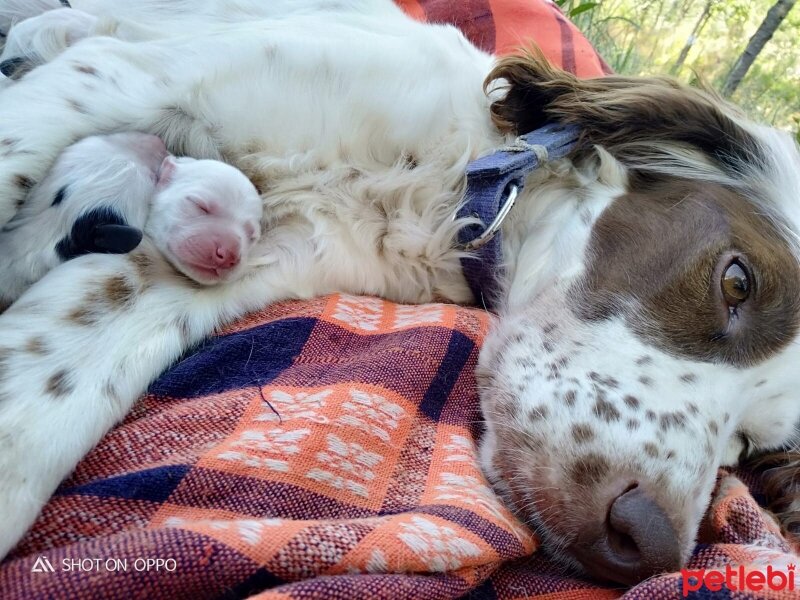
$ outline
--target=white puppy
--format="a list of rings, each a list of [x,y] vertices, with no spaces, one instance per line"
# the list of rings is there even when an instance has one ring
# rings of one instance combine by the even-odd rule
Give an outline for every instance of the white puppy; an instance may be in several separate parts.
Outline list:
[[[261,201],[255,188],[240,171],[222,162],[171,157],[159,137],[138,133],[88,137],[63,152],[46,178],[31,190],[27,201],[16,217],[0,233],[0,306],[9,304],[54,267],[67,260],[86,253],[126,253],[137,246],[144,230],[175,268],[200,283],[209,285],[236,278],[244,268],[244,258],[260,235]]]

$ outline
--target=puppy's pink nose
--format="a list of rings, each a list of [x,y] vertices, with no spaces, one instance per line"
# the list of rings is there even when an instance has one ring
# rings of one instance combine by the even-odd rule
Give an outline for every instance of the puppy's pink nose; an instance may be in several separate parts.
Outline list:
[[[240,258],[238,244],[234,245],[227,243],[222,243],[218,242],[216,245],[216,249],[210,260],[214,266],[220,269],[229,269],[234,267],[239,264]]]
[[[612,501],[604,522],[587,524],[571,551],[590,574],[596,577],[628,585],[637,583],[653,575],[665,572],[677,571],[682,565],[680,544],[672,524],[661,506],[634,482]]]

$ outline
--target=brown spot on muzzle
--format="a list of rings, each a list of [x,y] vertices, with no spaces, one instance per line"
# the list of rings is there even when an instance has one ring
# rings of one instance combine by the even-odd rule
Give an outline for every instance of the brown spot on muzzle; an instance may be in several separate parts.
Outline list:
[[[576,443],[583,444],[592,440],[595,436],[594,431],[590,425],[585,423],[581,423],[572,425],[572,436]]]
[[[610,471],[610,465],[604,457],[595,453],[590,453],[577,458],[567,468],[567,473],[570,479],[578,485],[586,487],[599,483]]]
[[[593,409],[594,414],[609,423],[619,420],[621,415],[618,409],[609,401],[599,394]]]

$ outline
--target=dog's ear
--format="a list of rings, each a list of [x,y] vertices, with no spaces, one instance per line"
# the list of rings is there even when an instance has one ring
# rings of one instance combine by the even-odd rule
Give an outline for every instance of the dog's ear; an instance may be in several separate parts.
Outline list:
[[[660,144],[673,153],[681,148],[698,151],[724,171],[733,171],[760,158],[762,151],[755,136],[748,132],[740,111],[712,92],[687,86],[668,77],[627,77],[614,75],[591,79],[581,79],[551,65],[539,50],[534,48],[521,55],[501,59],[487,78],[485,88],[501,95],[490,107],[494,123],[502,132],[526,133],[550,121],[579,125],[586,142],[602,146],[624,163],[634,166],[654,161],[654,148]]]

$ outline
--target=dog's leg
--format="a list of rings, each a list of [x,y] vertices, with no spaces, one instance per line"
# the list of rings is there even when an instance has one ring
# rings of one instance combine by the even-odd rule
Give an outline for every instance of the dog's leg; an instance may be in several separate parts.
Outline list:
[[[62,479],[70,473],[77,463],[129,409],[151,381],[185,350],[211,333],[218,325],[276,299],[268,268],[227,286],[203,287],[176,274],[148,242],[131,255],[87,255],[59,266],[30,289],[0,317],[0,516],[0,559],[18,542]]]
[[[168,50],[159,47],[139,50],[142,46],[108,38],[91,38],[68,51],[0,93],[0,226],[10,220],[24,201],[29,188],[42,178],[57,156],[65,147],[88,135],[121,130],[150,130],[159,119],[164,106],[186,91],[180,84],[168,85],[164,56]]]

